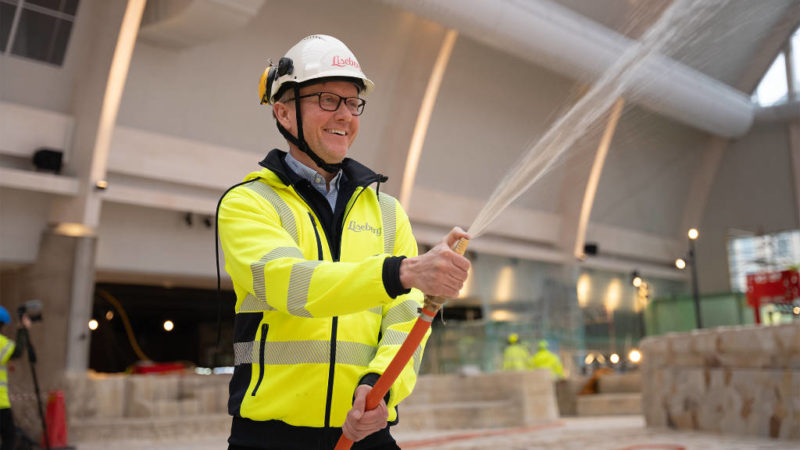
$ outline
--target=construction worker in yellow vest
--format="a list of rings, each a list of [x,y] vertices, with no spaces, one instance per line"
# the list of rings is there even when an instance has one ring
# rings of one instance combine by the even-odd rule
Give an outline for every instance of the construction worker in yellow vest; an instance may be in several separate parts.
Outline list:
[[[15,428],[8,392],[8,382],[7,365],[9,360],[19,357],[27,346],[27,330],[31,323],[30,319],[26,315],[22,315],[21,319],[23,327],[17,329],[17,338],[16,343],[5,336],[0,334],[0,439],[2,439],[0,446],[0,450],[9,450],[15,448],[16,436]],[[4,326],[12,321],[9,313],[4,307],[0,306],[0,333]]]
[[[528,369],[528,360],[530,356],[526,347],[519,343],[519,337],[517,333],[511,333],[508,338],[508,345],[504,352],[503,371],[523,371]]]
[[[548,350],[548,344],[546,340],[540,340],[538,344],[538,350],[530,359],[530,367],[534,369],[543,368],[551,370],[553,374],[553,379],[556,380],[563,379],[564,377],[562,364],[558,356]]]

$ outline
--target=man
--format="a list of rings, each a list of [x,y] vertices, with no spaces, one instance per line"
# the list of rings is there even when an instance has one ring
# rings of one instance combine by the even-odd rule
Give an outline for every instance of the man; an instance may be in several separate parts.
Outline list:
[[[503,371],[522,371],[527,370],[528,360],[530,356],[526,347],[518,342],[519,338],[517,333],[511,333],[508,337],[508,345],[504,351]]]
[[[16,343],[5,336],[0,334],[0,438],[3,442],[0,446],[0,450],[8,450],[13,449],[16,441],[16,431],[11,408],[8,392],[8,384],[7,365],[10,359],[15,359],[21,356],[27,346],[27,330],[30,326],[31,322],[27,315],[22,314],[21,319],[22,327],[17,330],[17,334]],[[0,305],[0,332],[5,324],[11,323],[11,316],[5,308]]]
[[[562,363],[557,355],[548,350],[548,344],[546,340],[540,340],[538,346],[538,351],[531,357],[530,364],[533,369],[542,368],[548,369],[552,372],[554,380],[559,380],[564,378]]]
[[[364,411],[365,398],[398,349],[417,318],[424,294],[455,298],[467,276],[468,260],[450,249],[457,239],[469,237],[457,228],[430,251],[419,257],[407,215],[395,199],[378,190],[387,179],[346,156],[359,130],[359,119],[366,102],[361,98],[375,87],[362,72],[355,56],[341,41],[326,35],[311,35],[298,42],[276,65],[265,70],[258,88],[261,104],[270,104],[279,130],[288,142],[289,153],[273,149],[254,172],[224,197],[219,210],[220,240],[237,297],[234,332],[235,370],[230,385],[229,412],[233,417],[229,449],[262,448],[332,448],[342,432],[355,442],[354,448],[398,448],[387,427],[398,420],[397,404],[412,392],[422,355],[424,341],[376,410]]]

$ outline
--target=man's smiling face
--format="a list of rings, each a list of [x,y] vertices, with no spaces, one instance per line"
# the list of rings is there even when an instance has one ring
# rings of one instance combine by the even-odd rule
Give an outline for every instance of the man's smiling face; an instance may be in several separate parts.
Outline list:
[[[336,111],[325,111],[320,108],[318,95],[300,99],[304,138],[311,149],[327,163],[339,163],[347,156],[347,152],[355,139],[359,128],[359,117],[352,114],[342,102]],[[301,96],[322,92],[330,92],[343,97],[358,97],[359,91],[355,84],[345,81],[328,81],[300,88]],[[291,133],[297,137],[297,126],[294,106],[287,102],[288,124],[283,125]]]

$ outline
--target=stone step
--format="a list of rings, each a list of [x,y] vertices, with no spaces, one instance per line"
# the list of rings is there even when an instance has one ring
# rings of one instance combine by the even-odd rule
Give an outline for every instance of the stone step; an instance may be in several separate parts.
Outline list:
[[[203,415],[160,417],[122,418],[78,420],[71,421],[69,425],[70,442],[80,444],[89,444],[104,441],[137,439],[143,436],[158,440],[226,434],[230,431],[231,417],[226,414],[209,414]],[[511,400],[504,401],[478,401],[454,402],[400,407],[400,421],[396,429],[406,432],[413,432],[421,430],[461,430],[466,429],[516,427],[525,425],[524,416],[520,402]]]
[[[230,432],[231,418],[228,414],[199,414],[183,416],[159,417],[119,418],[96,418],[70,421],[68,430],[70,442],[76,443],[115,440],[136,439],[145,436],[149,438],[165,439],[180,438],[190,436],[224,434]]]
[[[577,416],[583,416],[625,415],[636,414],[642,414],[642,397],[641,393],[608,393],[606,394],[595,394],[578,396],[577,401]]]
[[[619,373],[604,375],[598,378],[598,392],[602,394],[611,393],[634,393],[641,392],[642,389],[642,385],[640,372],[636,371],[635,372]]]
[[[552,376],[549,371],[541,369],[523,372],[501,372],[466,376],[453,374],[445,375],[426,375],[420,376],[412,394],[403,401],[403,405],[423,405],[443,403],[478,401],[518,398],[523,389],[530,395],[546,395],[552,393]]]
[[[69,416],[70,438],[76,442],[136,438],[140,436],[152,436],[163,438],[203,435],[229,432],[231,420],[225,411],[228,378],[189,376],[165,377],[140,376],[95,378],[87,377],[76,380]],[[455,375],[439,375],[421,376],[412,395],[404,400],[400,407],[400,425],[409,430],[490,428],[523,426],[558,418],[558,413],[550,371],[544,370],[521,372],[505,372],[467,376]]]
[[[400,421],[397,428],[403,431],[468,429],[481,428],[512,427],[525,425],[525,420],[521,402],[513,400],[502,400],[500,401],[473,401],[438,403],[434,404],[400,406]]]

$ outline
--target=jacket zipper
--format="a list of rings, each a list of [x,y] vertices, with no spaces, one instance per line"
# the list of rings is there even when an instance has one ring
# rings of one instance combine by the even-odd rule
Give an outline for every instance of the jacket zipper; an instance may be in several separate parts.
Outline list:
[[[263,379],[265,370],[265,351],[266,341],[268,329],[268,324],[264,323],[261,327],[260,345],[259,352],[259,376],[256,384],[252,391],[251,396],[255,396]]]
[[[332,406],[332,398],[334,377],[335,373],[337,332],[338,324],[338,317],[332,317],[330,345],[329,366],[328,382],[327,386],[324,425],[325,429],[330,428],[330,418]],[[313,214],[309,210],[308,214],[314,230],[317,244],[318,254],[318,259],[322,261],[323,257],[321,240]]]
[[[327,436],[327,430],[330,426],[330,420],[332,405],[333,384],[335,372],[338,317],[334,316],[332,319],[330,345],[329,369],[324,423],[325,433]],[[318,260],[323,260],[321,239],[313,213],[310,210],[308,213],[314,230],[317,243],[318,255]],[[346,219],[360,196],[366,188],[366,186],[362,186],[352,203],[350,209],[346,210],[343,216],[340,228],[343,230]],[[310,208],[311,205],[300,192],[295,189],[295,191]],[[339,241],[339,254],[341,251],[341,242],[343,235],[343,231],[338,235]],[[328,234],[328,230],[323,226],[323,231],[326,237],[326,241],[330,241]],[[339,260],[340,255],[332,255],[332,260],[335,262]]]
[[[318,231],[315,219],[313,213],[309,210],[308,214],[312,223],[312,227],[315,233],[318,253],[318,260],[323,260],[323,253],[321,239],[320,235]]]
[[[334,381],[337,334],[338,322],[338,317],[334,316],[332,320],[331,338],[330,355],[329,376],[327,390],[326,402],[325,421],[324,426],[326,429],[330,427],[330,419],[332,404],[333,383]]]

